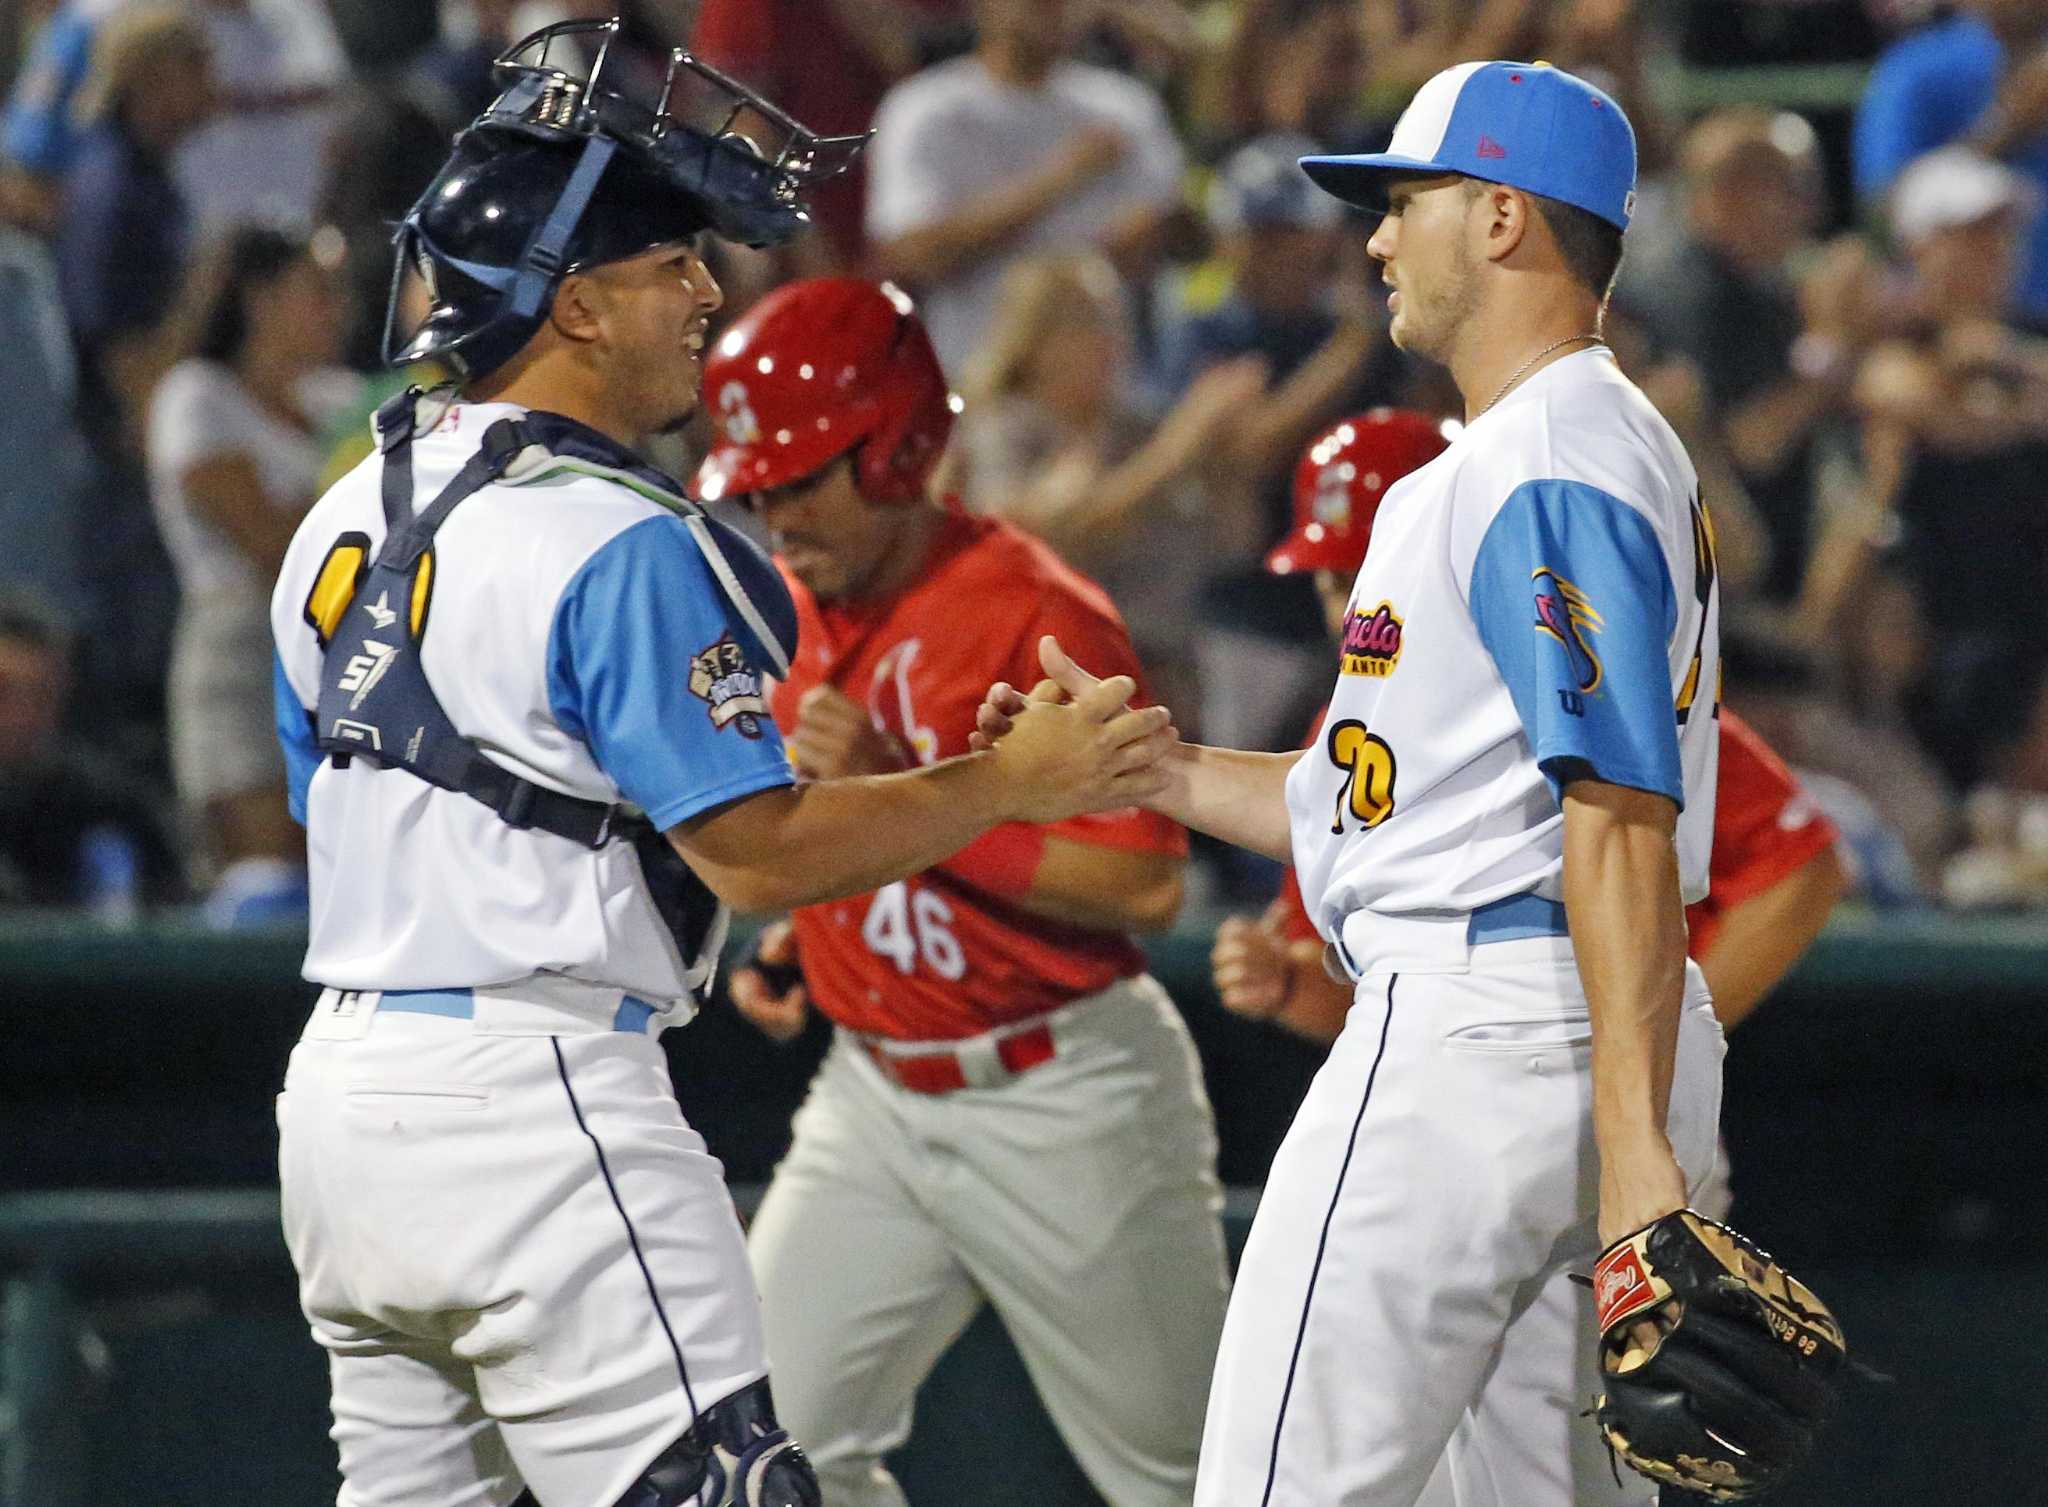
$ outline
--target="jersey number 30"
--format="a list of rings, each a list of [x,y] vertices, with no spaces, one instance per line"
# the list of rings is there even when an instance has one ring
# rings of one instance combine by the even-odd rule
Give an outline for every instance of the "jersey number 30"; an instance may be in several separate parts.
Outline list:
[[[862,926],[862,939],[871,951],[890,960],[902,975],[912,975],[919,960],[942,979],[953,982],[964,976],[966,963],[962,947],[951,929],[953,909],[941,895],[928,890],[911,891],[900,880],[876,892]]]
[[[1345,719],[1330,726],[1324,743],[1330,760],[1347,775],[1338,795],[1332,833],[1343,834],[1346,814],[1369,830],[1384,821],[1395,810],[1396,759],[1390,746],[1356,719]]]

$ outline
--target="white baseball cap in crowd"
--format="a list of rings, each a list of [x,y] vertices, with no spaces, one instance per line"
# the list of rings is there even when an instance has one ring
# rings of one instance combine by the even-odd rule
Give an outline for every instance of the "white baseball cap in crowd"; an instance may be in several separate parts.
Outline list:
[[[1302,135],[1280,132],[1261,136],[1241,147],[1220,165],[1209,191],[1205,205],[1212,228],[1223,235],[1272,227],[1327,231],[1342,223],[1345,212],[1338,200],[1318,189],[1296,164],[1317,149],[1314,141]]]
[[[2029,181],[2009,167],[1970,148],[1950,145],[1915,158],[1900,174],[1890,194],[1890,218],[1894,236],[1902,245],[1911,245],[1941,231],[1974,224],[2006,210],[2030,214],[2039,204],[2039,193]]]

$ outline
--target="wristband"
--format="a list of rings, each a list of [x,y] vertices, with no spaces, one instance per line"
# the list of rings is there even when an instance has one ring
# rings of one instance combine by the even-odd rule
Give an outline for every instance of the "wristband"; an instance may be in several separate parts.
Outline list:
[[[1044,857],[1046,840],[1043,828],[1027,823],[1011,822],[995,827],[938,865],[954,877],[994,895],[1009,899],[1021,899],[1031,888]]]

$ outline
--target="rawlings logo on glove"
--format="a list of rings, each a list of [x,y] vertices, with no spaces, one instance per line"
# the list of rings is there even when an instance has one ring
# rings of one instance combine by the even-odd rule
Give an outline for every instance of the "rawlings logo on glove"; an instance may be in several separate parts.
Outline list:
[[[1633,1246],[1624,1244],[1614,1247],[1596,1263],[1594,1276],[1598,1327],[1603,1334],[1618,1322],[1659,1301],[1659,1295],[1649,1282]]]
[[[1616,1242],[1599,1258],[1592,1278],[1600,1331],[1600,1359],[1608,1390],[1593,1408],[1603,1435],[1615,1454],[1640,1474],[1716,1501],[1742,1501],[1776,1483],[1806,1455],[1837,1399],[1848,1355],[1840,1326],[1820,1299],[1740,1234],[1691,1210],[1679,1210]]]

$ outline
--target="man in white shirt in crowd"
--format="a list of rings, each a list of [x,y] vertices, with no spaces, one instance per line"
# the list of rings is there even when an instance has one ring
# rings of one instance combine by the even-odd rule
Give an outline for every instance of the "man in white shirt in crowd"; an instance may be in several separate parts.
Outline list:
[[[1106,251],[1128,277],[1148,264],[1180,196],[1182,154],[1162,103],[1146,85],[1128,76],[1065,59],[1072,0],[975,0],[976,51],[914,76],[889,92],[876,115],[876,136],[868,154],[867,227],[879,273],[914,288],[944,368],[954,372],[979,344],[1007,268],[1032,253],[1093,247]]]

